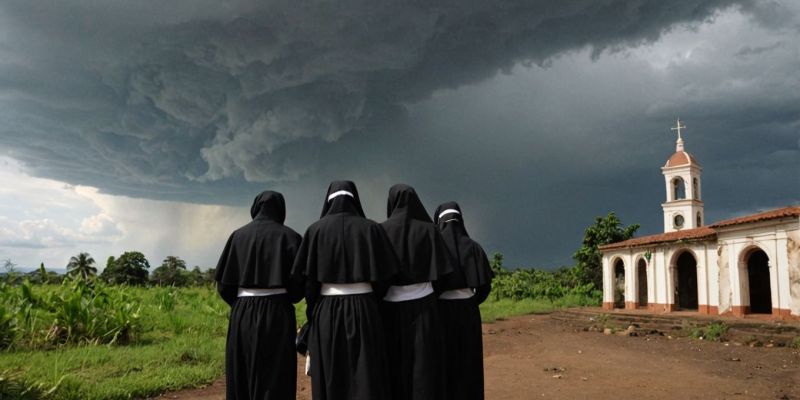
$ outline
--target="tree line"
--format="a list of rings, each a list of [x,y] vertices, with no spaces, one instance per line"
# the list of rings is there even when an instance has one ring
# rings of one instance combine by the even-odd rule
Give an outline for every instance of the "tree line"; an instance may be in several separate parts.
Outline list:
[[[491,262],[495,277],[492,290],[496,298],[544,298],[552,300],[565,296],[578,296],[587,303],[599,302],[602,286],[602,256],[597,246],[631,239],[640,225],[635,224],[625,227],[613,211],[604,217],[596,217],[594,223],[585,230],[581,246],[573,255],[574,266],[561,268],[555,271],[549,271],[531,268],[507,269],[503,266],[503,254],[495,253]],[[176,256],[168,256],[150,273],[150,265],[144,254],[138,251],[128,251],[117,257],[112,256],[107,259],[105,267],[98,276],[96,263],[89,253],[83,252],[71,257],[66,267],[68,276],[85,280],[97,279],[110,284],[174,286],[176,287],[202,285],[213,282],[215,269],[202,270],[197,266],[188,271],[185,261]],[[25,275],[13,272],[15,265],[9,260],[4,260],[5,280],[11,283],[18,283],[26,279],[33,283],[60,283],[65,277],[46,270],[42,264],[38,270]]]
[[[66,266],[66,274],[62,275],[52,271],[47,271],[42,263],[37,270],[23,274],[16,271],[16,265],[10,260],[4,260],[3,265],[5,272],[2,276],[7,283],[19,283],[26,280],[34,284],[50,283],[57,284],[62,283],[65,278],[84,280],[97,280],[114,285],[126,285],[141,286],[145,285],[174,286],[178,287],[203,285],[213,282],[215,268],[201,270],[198,265],[189,271],[184,260],[176,256],[167,256],[158,267],[150,271],[151,266],[144,254],[138,251],[128,251],[117,257],[111,256],[107,258],[105,268],[98,274],[97,264],[93,257],[87,252],[82,252],[70,258]]]

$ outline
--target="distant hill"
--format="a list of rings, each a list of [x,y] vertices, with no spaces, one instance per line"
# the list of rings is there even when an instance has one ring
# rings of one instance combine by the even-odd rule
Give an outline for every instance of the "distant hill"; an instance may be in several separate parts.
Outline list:
[[[17,267],[13,270],[18,273],[26,274],[31,272],[38,271],[38,267],[33,268],[29,267]],[[53,272],[61,275],[66,274],[66,268],[44,268],[48,272]],[[6,270],[0,270],[0,276],[6,275]]]

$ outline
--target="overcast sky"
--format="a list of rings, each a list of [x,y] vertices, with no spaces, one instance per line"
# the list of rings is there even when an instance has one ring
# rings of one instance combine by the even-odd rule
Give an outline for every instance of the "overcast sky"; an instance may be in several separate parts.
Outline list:
[[[686,125],[686,147],[701,163],[707,222],[800,202],[800,1],[664,1],[660,0],[508,1],[465,0],[432,2],[354,1],[69,1],[37,2],[6,0],[0,5],[0,257],[24,266],[63,267],[71,255],[88,250],[102,266],[107,256],[134,249],[142,251],[156,267],[168,254],[183,257],[190,265],[213,266],[230,231],[247,222],[251,199],[263,189],[281,190],[287,198],[288,225],[301,232],[318,217],[329,180],[355,180],[369,218],[384,221],[388,187],[400,181],[416,187],[429,211],[448,199],[461,202],[468,230],[489,252],[503,252],[508,266],[549,267],[568,265],[593,217],[615,211],[626,224],[641,223],[640,235],[661,232],[664,185],[660,168],[674,151],[676,137],[669,129],[679,116]]]

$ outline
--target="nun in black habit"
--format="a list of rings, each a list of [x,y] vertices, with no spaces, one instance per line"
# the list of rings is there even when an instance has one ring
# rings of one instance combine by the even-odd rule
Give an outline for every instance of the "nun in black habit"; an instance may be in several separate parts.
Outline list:
[[[481,321],[479,306],[487,297],[491,289],[492,273],[487,256],[481,246],[470,238],[464,226],[461,210],[456,202],[448,202],[439,206],[434,213],[434,220],[455,260],[455,271],[436,282],[437,291],[442,292],[439,296],[439,310],[443,323],[447,364],[445,375],[448,389],[446,399],[461,400],[484,400],[484,384]]]
[[[329,187],[320,220],[311,225],[305,234],[293,268],[293,275],[302,277],[306,282],[307,313],[310,324],[308,332],[308,352],[310,356],[310,372],[313,400],[385,400],[391,398],[382,323],[378,308],[378,300],[386,292],[387,284],[397,271],[397,262],[385,233],[378,224],[365,218],[355,185],[349,181],[335,181]]]
[[[381,224],[387,234],[400,263],[400,271],[392,281],[381,307],[386,335],[391,384],[394,400],[443,400],[445,391],[444,372],[443,333],[433,283],[453,270],[451,257],[441,234],[432,222],[414,189],[408,185],[398,184],[390,188],[387,206],[388,220]]]
[[[290,280],[292,264],[301,242],[301,236],[283,224],[285,217],[285,200],[279,192],[265,191],[257,196],[251,208],[252,221],[232,233],[225,246],[216,269],[215,277],[220,295],[231,307],[226,347],[226,399],[284,400],[295,399],[296,391],[296,357],[294,349],[296,322],[293,304],[303,298],[302,281]]]

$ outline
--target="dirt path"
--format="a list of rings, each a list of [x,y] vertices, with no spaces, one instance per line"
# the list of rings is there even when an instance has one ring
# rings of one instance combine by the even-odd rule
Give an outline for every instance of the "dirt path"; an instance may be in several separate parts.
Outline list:
[[[484,326],[486,396],[487,400],[534,399],[673,399],[800,399],[800,350],[785,348],[756,348],[686,339],[670,339],[664,336],[628,337],[581,331],[554,321],[547,316],[522,316]],[[224,399],[224,379],[206,388],[165,394],[162,398],[213,400]],[[310,400],[310,383],[306,375],[298,375],[298,400]]]

